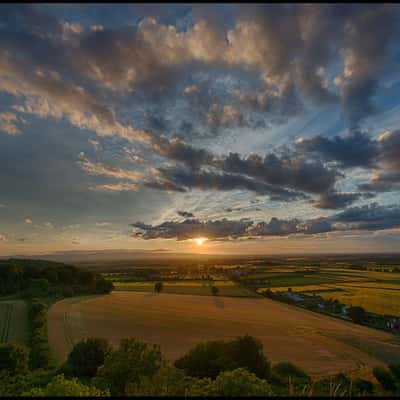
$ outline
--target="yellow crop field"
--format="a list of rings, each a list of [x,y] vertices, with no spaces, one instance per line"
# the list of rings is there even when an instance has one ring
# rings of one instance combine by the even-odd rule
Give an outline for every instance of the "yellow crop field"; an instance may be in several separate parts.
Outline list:
[[[373,312],[380,314],[386,314],[400,316],[400,290],[386,289],[378,288],[374,286],[368,287],[359,287],[347,285],[337,285],[337,287],[345,290],[329,293],[320,292],[319,295],[325,298],[330,298],[337,299],[344,304],[354,306],[361,306],[367,310]]]
[[[21,343],[26,343],[28,336],[28,328],[26,304],[23,300],[16,300],[14,301],[0,301],[0,343],[3,343],[11,341],[15,341]]]
[[[64,300],[53,305],[48,312],[48,331],[50,347],[60,362],[64,360],[74,344],[81,339],[90,336],[107,338],[115,347],[122,338],[135,337],[146,342],[159,344],[163,353],[169,360],[174,360],[184,354],[199,342],[216,339],[229,339],[246,334],[259,338],[263,343],[265,353],[272,362],[290,361],[300,366],[314,376],[328,375],[339,372],[352,372],[362,370],[369,370],[374,366],[389,362],[400,362],[400,346],[393,335],[387,333],[315,313],[264,298],[245,298],[181,295],[160,293],[116,291],[108,295]]]

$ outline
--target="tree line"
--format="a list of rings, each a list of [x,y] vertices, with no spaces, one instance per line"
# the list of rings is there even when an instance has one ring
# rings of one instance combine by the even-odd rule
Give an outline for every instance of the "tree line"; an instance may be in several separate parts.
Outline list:
[[[24,297],[29,298],[33,298],[50,296],[55,297],[66,297],[83,294],[96,293],[109,293],[113,288],[112,282],[108,281],[101,275],[94,272],[81,269],[71,265],[49,261],[39,260],[10,259],[0,261],[0,296],[15,294],[20,294]]]

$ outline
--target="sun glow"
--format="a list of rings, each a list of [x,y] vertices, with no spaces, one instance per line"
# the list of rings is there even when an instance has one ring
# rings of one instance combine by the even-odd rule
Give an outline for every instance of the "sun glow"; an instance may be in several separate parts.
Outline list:
[[[204,245],[202,244],[208,239],[204,238],[196,238],[195,240],[197,245],[200,246]]]

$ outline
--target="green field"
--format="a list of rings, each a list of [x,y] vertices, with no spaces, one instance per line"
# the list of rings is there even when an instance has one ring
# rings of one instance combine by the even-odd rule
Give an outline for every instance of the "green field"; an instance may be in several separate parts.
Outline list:
[[[21,343],[26,343],[28,336],[27,314],[26,303],[20,299],[15,301],[0,301],[0,343],[15,341]]]
[[[163,293],[196,295],[212,295],[211,290],[212,285],[208,282],[200,281],[175,281],[171,282],[163,282]],[[219,289],[218,295],[232,297],[258,297],[258,295],[252,291],[237,285],[233,281],[214,281],[213,285]],[[154,286],[156,282],[147,281],[145,282],[114,282],[115,290],[120,291],[127,291],[150,292],[154,292]]]

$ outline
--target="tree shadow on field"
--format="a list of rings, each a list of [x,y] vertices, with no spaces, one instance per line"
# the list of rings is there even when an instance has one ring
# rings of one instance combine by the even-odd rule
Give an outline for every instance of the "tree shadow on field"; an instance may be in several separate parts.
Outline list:
[[[222,308],[223,310],[224,306],[224,301],[220,298],[216,296],[214,296],[213,299],[213,301],[215,305],[218,308]]]

